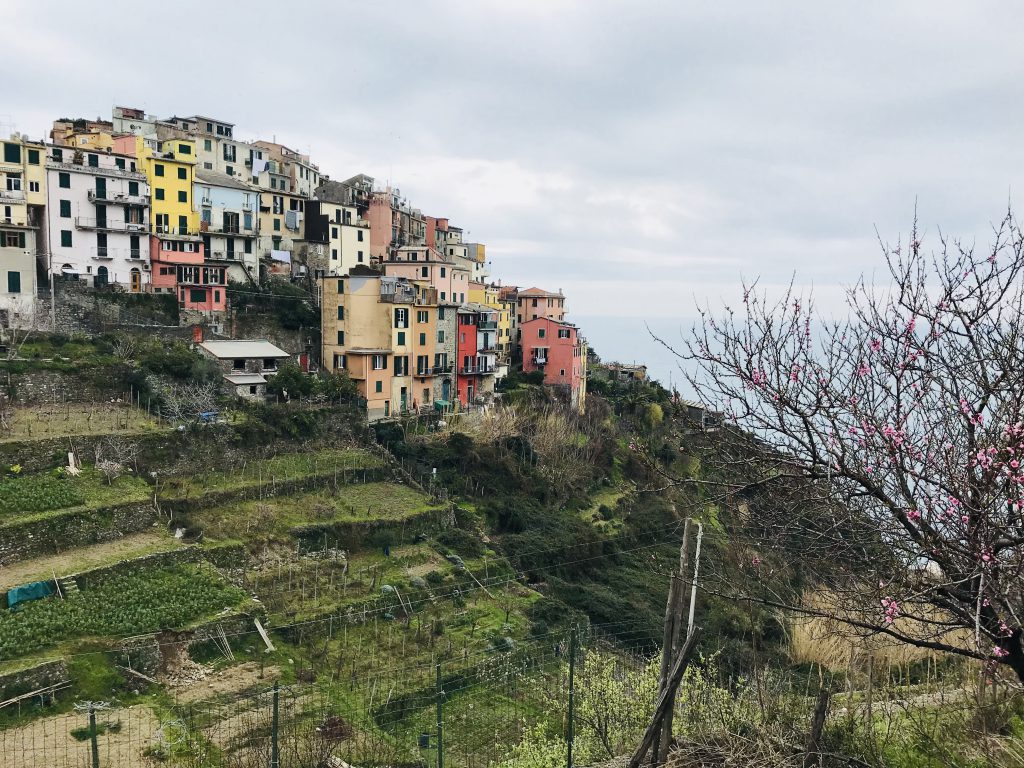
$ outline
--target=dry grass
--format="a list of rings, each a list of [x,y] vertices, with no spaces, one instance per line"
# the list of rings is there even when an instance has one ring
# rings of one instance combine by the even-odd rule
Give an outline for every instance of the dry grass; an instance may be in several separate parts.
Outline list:
[[[9,420],[0,431],[0,442],[20,440],[46,439],[56,437],[107,434],[136,434],[150,432],[160,429],[157,421],[148,417],[144,411],[123,403],[65,403],[36,406],[19,406],[12,409]]]
[[[901,642],[880,633],[871,634],[853,628],[839,620],[817,617],[798,616],[792,619],[790,629],[790,654],[794,662],[818,664],[835,671],[866,667],[870,659],[877,669],[892,666],[904,666],[929,659],[935,661],[946,658],[947,654]],[[848,605],[840,605],[841,597],[828,593],[820,592],[805,597],[804,604],[838,614],[854,615]],[[905,617],[898,617],[892,626],[894,630],[912,637],[934,637],[934,632],[918,621]],[[967,647],[971,639],[967,632],[946,633],[938,638],[950,644]],[[871,618],[865,609],[864,618]]]

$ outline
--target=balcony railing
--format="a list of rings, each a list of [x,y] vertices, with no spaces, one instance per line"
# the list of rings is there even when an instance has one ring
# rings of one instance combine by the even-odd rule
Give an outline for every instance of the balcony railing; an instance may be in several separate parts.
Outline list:
[[[477,324],[478,330],[487,331],[497,331],[497,321],[483,321]]]
[[[90,229],[121,232],[145,232],[147,228],[147,224],[138,222],[127,222],[120,220],[98,219],[94,217],[81,217],[75,217],[75,226],[80,229]]]
[[[0,199],[16,201],[25,201],[25,192],[21,189],[0,189]]]
[[[155,234],[173,235],[181,237],[193,237],[197,234],[187,228],[178,228],[176,227],[156,225],[154,229]]]
[[[547,361],[546,356],[531,356],[531,362],[535,365],[546,365]]]
[[[148,199],[140,195],[132,195],[124,193],[100,193],[94,190],[89,190],[87,193],[88,200],[94,203],[98,202],[105,203],[125,205],[135,205],[144,206],[148,204]]]
[[[96,246],[92,248],[92,258],[96,260],[110,260],[121,255],[122,249],[111,248],[103,246]]]
[[[459,370],[460,373],[467,375],[475,375],[491,373],[495,370],[493,366],[487,365],[481,365],[477,366],[462,366]]]

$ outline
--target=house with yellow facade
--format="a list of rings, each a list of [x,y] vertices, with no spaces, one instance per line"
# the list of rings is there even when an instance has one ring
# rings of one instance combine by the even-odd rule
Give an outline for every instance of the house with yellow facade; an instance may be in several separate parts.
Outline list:
[[[0,157],[0,327],[28,328],[37,325],[37,304],[36,263],[45,259],[44,225],[45,187],[45,145],[27,140],[18,133],[0,143],[2,150]]]
[[[427,285],[401,278],[383,275],[369,268],[356,267],[343,277],[321,278],[323,350],[324,365],[335,371],[345,371],[355,382],[359,395],[365,399],[368,419],[373,421],[434,406],[435,402],[454,392],[450,363],[438,353],[438,307],[436,290]],[[446,393],[443,380],[446,375],[449,379]]]

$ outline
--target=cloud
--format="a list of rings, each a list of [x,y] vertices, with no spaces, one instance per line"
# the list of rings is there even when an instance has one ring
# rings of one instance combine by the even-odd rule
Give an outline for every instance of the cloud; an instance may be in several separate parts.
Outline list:
[[[256,0],[226,20],[216,5],[190,0],[169,8],[114,0],[87,23],[73,23],[57,0],[12,1],[18,32],[10,37],[3,111],[32,136],[45,133],[53,116],[106,114],[115,102],[159,113],[211,113],[236,122],[239,136],[272,137],[310,153],[334,179],[364,172],[395,183],[424,212],[447,216],[488,246],[496,278],[565,289],[571,314],[620,317],[692,317],[694,301],[719,301],[742,276],[776,286],[796,280],[826,292],[882,267],[876,232],[893,241],[909,229],[916,203],[925,232],[945,231],[983,242],[1014,190],[1024,153],[1016,134],[1024,114],[1020,93],[1024,54],[1016,39],[1024,8],[1014,2],[842,4],[811,2],[667,3],[654,0],[531,0],[514,4],[457,0],[411,4],[306,2],[288,6]]]

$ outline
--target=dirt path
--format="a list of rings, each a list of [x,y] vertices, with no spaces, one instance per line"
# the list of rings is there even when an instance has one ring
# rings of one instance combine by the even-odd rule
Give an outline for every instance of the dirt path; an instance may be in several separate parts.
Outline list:
[[[170,550],[182,545],[166,532],[154,530],[129,535],[115,540],[77,548],[60,554],[47,556],[14,563],[0,569],[0,590],[37,580],[50,579],[55,572],[58,577],[69,573],[78,572],[161,551]]]
[[[244,662],[244,663],[217,671],[198,681],[187,686],[169,689],[178,702],[190,703],[227,694],[235,694],[252,690],[266,690],[272,688],[273,682],[281,675],[278,666],[268,666],[263,669],[263,677],[260,676],[261,666],[258,662]]]

